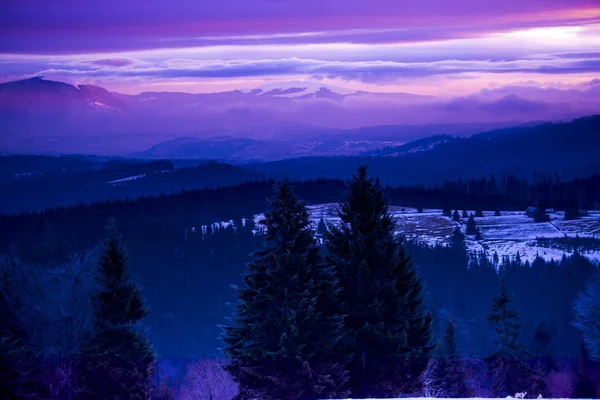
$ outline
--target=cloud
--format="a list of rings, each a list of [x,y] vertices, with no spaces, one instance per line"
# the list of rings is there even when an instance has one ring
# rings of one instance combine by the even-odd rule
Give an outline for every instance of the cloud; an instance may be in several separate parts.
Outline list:
[[[101,2],[82,2],[78,0],[62,0],[58,2],[8,2],[0,15],[0,52],[28,54],[69,54],[99,52],[118,52],[144,49],[193,47],[223,44],[257,44],[274,43],[285,44],[342,42],[347,43],[384,43],[426,41],[480,36],[492,33],[537,27],[585,25],[600,20],[600,9],[596,0],[546,0],[542,1],[498,0],[483,1],[479,0],[425,0],[406,2],[391,0],[357,0],[352,2],[312,0],[294,1],[260,0],[226,0],[212,1],[182,0],[175,5],[166,0],[105,0]]]
[[[596,54],[596,59],[587,54],[584,58],[568,57],[542,57],[505,61],[477,60],[444,60],[429,62],[365,61],[332,61],[296,58],[253,60],[200,60],[186,59],[166,60],[156,63],[147,63],[141,64],[129,59],[105,59],[88,62],[62,63],[53,62],[50,68],[40,70],[38,74],[83,77],[110,77],[121,78],[136,77],[159,78],[223,78],[269,76],[298,75],[355,80],[370,83],[380,83],[393,82],[402,78],[430,77],[436,75],[456,75],[472,73],[493,73],[497,74],[518,73],[570,74],[575,73],[600,72],[600,55]]]
[[[126,58],[102,58],[104,59],[99,59],[91,61],[91,64],[100,66],[119,67],[123,67],[131,65],[136,64],[136,60],[134,60]]]

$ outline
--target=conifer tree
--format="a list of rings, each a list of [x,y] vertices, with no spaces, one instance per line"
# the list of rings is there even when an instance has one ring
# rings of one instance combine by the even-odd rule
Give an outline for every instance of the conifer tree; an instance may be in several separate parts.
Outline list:
[[[423,286],[410,258],[406,255],[402,240],[395,237],[395,223],[389,213],[381,189],[373,179],[367,177],[367,166],[360,166],[348,184],[347,195],[339,210],[340,226],[332,227],[327,235],[327,264],[335,267],[341,286],[340,298],[346,315],[344,337],[345,353],[351,355],[349,384],[353,397],[362,398],[372,396],[390,396],[418,391],[421,387],[420,376],[427,366],[432,350],[431,341],[432,319],[424,307]]]
[[[463,209],[462,214],[462,218],[468,218],[468,214],[466,209]]]
[[[495,216],[501,216],[501,213],[499,209],[496,209],[494,215]]]
[[[452,215],[452,211],[450,207],[448,206],[444,206],[442,212],[443,215],[449,217]]]
[[[477,209],[475,213],[475,217],[478,218],[484,217],[483,212],[481,209]]]
[[[129,258],[121,237],[118,232],[114,219],[110,219],[108,226],[109,236],[104,242],[98,261],[96,270],[99,292],[92,297],[93,311],[93,334],[81,348],[79,369],[82,391],[80,395],[82,399],[99,400],[118,398],[150,399],[152,394],[152,384],[151,379],[154,373],[156,356],[139,322],[148,314],[140,289],[131,279],[129,269]]]
[[[452,248],[458,250],[466,251],[465,238],[465,237],[460,228],[460,227],[457,226],[453,231],[452,235],[450,239],[450,243]]]
[[[519,314],[514,310],[510,308],[511,297],[507,289],[505,280],[502,279],[500,295],[494,299],[491,311],[487,318],[492,324],[498,339],[494,342],[497,348],[496,352],[485,360],[488,365],[488,373],[492,381],[492,394],[497,397],[504,397],[519,392],[527,391],[531,393],[542,392],[541,382],[537,380],[534,372],[527,363],[528,354],[518,340],[521,328],[519,321]]]
[[[225,369],[239,385],[241,398],[280,399],[315,399],[347,395],[344,387],[348,376],[345,368],[346,358],[337,350],[342,328],[343,316],[337,302],[338,290],[333,268],[323,266],[321,254],[310,226],[308,209],[296,196],[288,181],[277,184],[264,219],[261,223],[265,228],[264,238],[267,247],[254,253],[254,260],[248,265],[244,280],[245,285],[237,288],[238,300],[232,326],[224,326],[224,353],[231,360]]]
[[[317,228],[317,233],[321,235],[324,235],[327,230],[327,229],[326,225],[322,216],[321,217],[319,220],[319,222]]]
[[[451,398],[461,398],[470,397],[471,393],[466,384],[466,375],[463,367],[462,360],[459,356],[456,340],[456,326],[453,320],[449,318],[443,341],[440,347],[438,367],[436,374],[439,378],[444,395]]]
[[[544,203],[539,203],[538,205],[533,213],[533,218],[536,223],[546,222],[550,221],[550,217],[546,212],[546,207]]]
[[[455,210],[452,216],[453,221],[458,222],[460,222],[460,216],[458,212],[458,210]]]
[[[474,216],[472,213],[471,215],[468,219],[466,227],[466,234],[469,235],[476,235],[477,231],[477,227],[475,221]]]

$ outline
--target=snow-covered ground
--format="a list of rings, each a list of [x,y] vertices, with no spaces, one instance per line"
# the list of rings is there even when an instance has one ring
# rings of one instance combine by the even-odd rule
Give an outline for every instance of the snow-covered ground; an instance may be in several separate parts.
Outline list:
[[[585,237],[592,237],[600,240],[600,211],[591,211],[587,216],[575,221],[564,221],[564,214],[560,212],[549,213],[551,220],[546,223],[536,223],[523,212],[501,212],[501,216],[495,216],[493,211],[483,211],[483,217],[474,219],[481,232],[482,240],[477,240],[472,236],[466,236],[466,245],[469,250],[478,252],[485,251],[491,259],[496,251],[500,260],[505,255],[514,258],[518,252],[523,262],[526,260],[533,261],[537,255],[547,260],[560,260],[564,254],[568,255],[573,254],[559,249],[540,246],[536,239],[542,238]],[[441,210],[425,209],[423,213],[418,213],[415,208],[392,206],[388,209],[397,222],[397,234],[404,234],[407,239],[429,244],[438,244],[447,245],[456,226],[459,226],[464,234],[468,218],[461,218],[460,222],[455,222],[451,218],[443,216]],[[310,205],[311,221],[315,230],[321,217],[327,223],[335,224],[339,222],[337,215],[337,203]],[[583,254],[593,261],[600,262],[600,251],[596,251]],[[264,217],[261,213],[255,216],[256,225]],[[221,222],[225,226],[230,225],[232,221]],[[475,211],[467,210],[469,215]]]
[[[137,175],[124,178],[107,182],[107,184],[110,184],[114,186],[121,184],[123,184],[129,181],[132,181],[144,178],[145,176],[146,178],[146,174],[139,174],[141,175]]]

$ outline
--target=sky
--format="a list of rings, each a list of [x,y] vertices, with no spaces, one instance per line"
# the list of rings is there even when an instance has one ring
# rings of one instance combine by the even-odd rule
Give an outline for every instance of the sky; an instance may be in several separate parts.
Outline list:
[[[175,1],[105,0],[99,1],[65,0],[57,1],[5,0],[0,3],[0,82],[42,75],[47,79],[99,85],[116,92],[134,94],[146,91],[215,92],[251,88],[278,81],[311,80],[351,89],[378,92],[403,92],[446,97],[461,96],[509,87],[531,87],[558,90],[585,89],[600,77],[600,0],[417,0],[183,0]]]

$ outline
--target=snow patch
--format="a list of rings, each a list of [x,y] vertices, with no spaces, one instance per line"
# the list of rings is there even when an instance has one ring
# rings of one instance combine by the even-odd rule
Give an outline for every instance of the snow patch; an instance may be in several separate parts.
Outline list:
[[[512,260],[518,253],[522,261],[533,262],[538,256],[548,261],[558,261],[565,255],[569,256],[573,253],[550,247],[541,246],[536,239],[541,238],[588,237],[600,239],[600,212],[593,211],[586,216],[574,221],[564,221],[564,212],[555,212],[549,213],[551,220],[545,223],[536,223],[523,212],[501,212],[501,216],[494,216],[494,211],[483,211],[483,217],[474,218],[482,234],[482,240],[475,240],[474,236],[465,236],[465,243],[468,251],[472,253],[485,253],[491,261],[496,252],[500,260],[506,255]],[[448,217],[442,215],[442,209],[425,209],[420,214],[416,208],[395,206],[389,206],[389,212],[396,221],[398,235],[404,235],[406,239],[429,245],[449,245],[453,231],[458,226],[464,234],[468,218],[462,218],[457,222]],[[338,209],[337,203],[309,205],[311,225],[316,232],[321,217],[326,224],[339,224]],[[600,263],[600,251],[592,251],[582,254],[592,261]],[[258,214],[253,217],[257,229],[253,232],[257,233],[261,230],[260,221],[264,218],[264,214]],[[213,224],[214,227],[220,224],[224,228],[234,224],[231,220]],[[475,214],[475,210],[467,210],[468,215]],[[207,226],[203,226],[201,231],[205,234]]]
[[[132,181],[143,178],[147,175],[145,174],[139,174],[141,175],[132,176],[120,179],[107,182],[107,184],[110,184],[114,186],[122,184],[126,183],[124,182]]]

